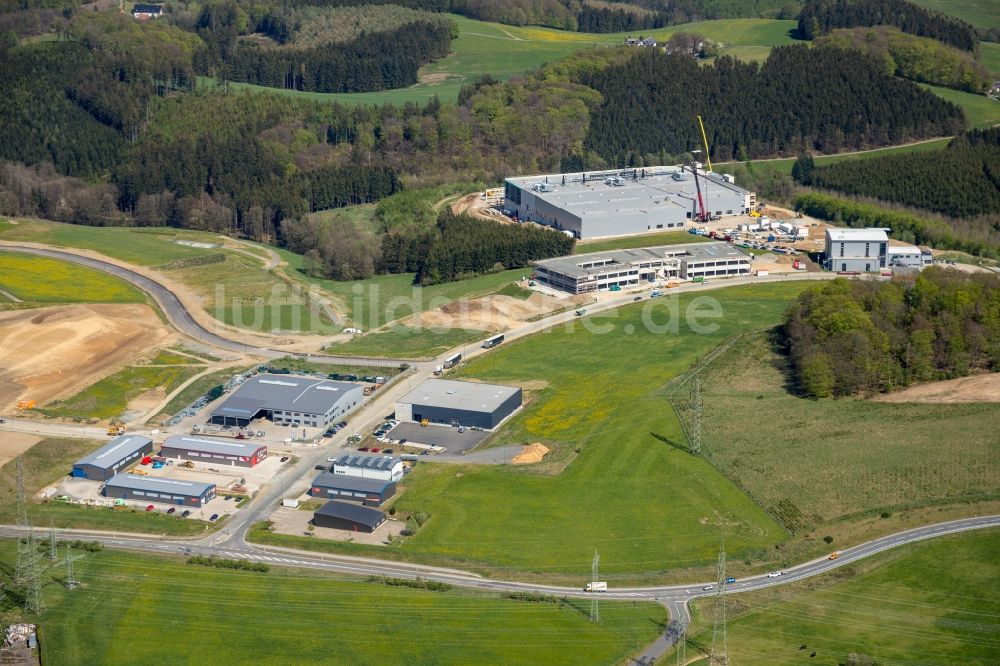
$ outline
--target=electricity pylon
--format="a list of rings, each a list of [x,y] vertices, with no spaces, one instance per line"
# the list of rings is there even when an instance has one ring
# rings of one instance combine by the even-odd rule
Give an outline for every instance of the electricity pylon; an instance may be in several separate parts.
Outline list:
[[[714,606],[714,621],[710,664],[719,664],[724,665],[728,664],[728,656],[725,589],[727,577],[726,572],[726,554],[723,540],[720,550],[717,571],[717,581]]]
[[[701,447],[702,413],[703,409],[702,398],[702,390],[700,374],[695,374],[692,380],[690,396],[690,401],[691,421],[689,430],[690,446],[691,453],[697,455],[701,454]]]
[[[69,545],[66,546],[66,556],[64,560],[66,567],[66,574],[65,587],[70,590],[79,585],[79,581],[75,579],[73,563],[77,560],[82,559],[85,555],[72,555],[71,550]]]

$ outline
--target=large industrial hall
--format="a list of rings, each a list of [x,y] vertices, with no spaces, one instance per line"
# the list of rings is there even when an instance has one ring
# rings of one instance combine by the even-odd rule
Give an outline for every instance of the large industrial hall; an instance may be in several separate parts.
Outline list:
[[[639,169],[542,175],[508,178],[505,182],[505,207],[521,220],[535,222],[572,234],[579,239],[583,239],[649,233],[659,230],[683,228],[686,221],[697,219],[700,213],[718,218],[746,214],[756,207],[756,194],[737,186],[731,176],[697,169],[696,176],[689,167],[671,166],[656,166]]]

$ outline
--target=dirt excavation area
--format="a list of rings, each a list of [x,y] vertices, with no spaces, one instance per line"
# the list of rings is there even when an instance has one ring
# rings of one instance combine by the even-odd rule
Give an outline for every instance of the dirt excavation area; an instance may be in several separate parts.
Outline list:
[[[0,469],[10,461],[13,460],[39,442],[42,438],[33,434],[13,432],[5,432],[0,439]]]
[[[875,398],[875,401],[899,403],[955,403],[978,402],[1000,402],[1000,373],[991,373],[924,384]]]
[[[74,394],[110,374],[129,361],[153,347],[164,344],[173,336],[149,306],[139,304],[77,304],[0,313],[0,356],[4,361],[0,368],[0,412],[8,412],[21,400],[34,400],[39,405]]]
[[[549,448],[540,443],[536,442],[524,447],[522,452],[512,458],[511,463],[515,465],[526,464],[531,464],[541,462],[544,457],[549,453]]]
[[[527,298],[522,299],[504,295],[497,295],[473,299],[463,299],[452,302],[438,309],[422,313],[418,318],[411,318],[409,324],[427,327],[480,329],[490,331],[502,330],[546,314],[581,303],[593,301],[591,296],[559,298],[536,292]]]

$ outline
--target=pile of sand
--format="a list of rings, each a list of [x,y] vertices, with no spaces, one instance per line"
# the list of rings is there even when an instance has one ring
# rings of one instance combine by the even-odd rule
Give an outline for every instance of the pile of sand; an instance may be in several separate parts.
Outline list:
[[[521,464],[529,464],[541,462],[542,460],[549,451],[547,447],[540,443],[536,442],[529,445],[525,446],[521,452],[512,458],[511,463],[516,465]]]
[[[18,399],[33,399],[40,406],[52,400],[70,396],[108,375],[153,347],[164,345],[172,335],[149,306],[138,304],[78,304],[26,310],[0,312],[0,356],[4,361],[0,368],[0,411],[6,411],[16,406]]]

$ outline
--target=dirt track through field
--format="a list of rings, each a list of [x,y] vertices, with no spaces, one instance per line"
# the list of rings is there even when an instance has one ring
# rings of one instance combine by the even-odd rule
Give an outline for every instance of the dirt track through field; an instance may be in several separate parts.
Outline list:
[[[913,386],[904,390],[877,397],[875,401],[899,403],[956,403],[979,402],[1000,402],[1000,373],[991,373]]]
[[[121,366],[153,347],[165,344],[173,336],[149,306],[137,304],[125,305],[79,304],[0,313],[0,412],[10,411],[21,399],[33,399],[40,406],[54,399],[71,395],[116,371]]]

